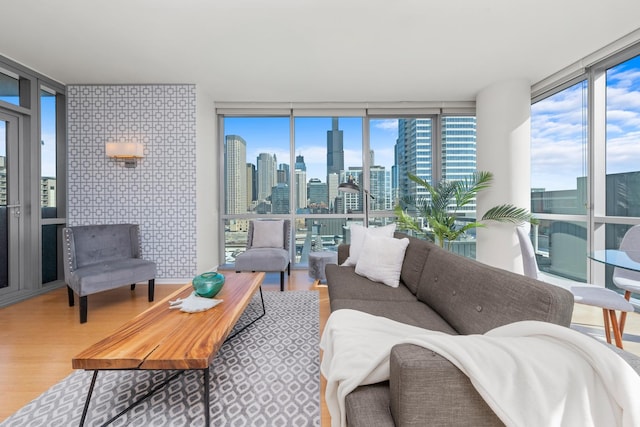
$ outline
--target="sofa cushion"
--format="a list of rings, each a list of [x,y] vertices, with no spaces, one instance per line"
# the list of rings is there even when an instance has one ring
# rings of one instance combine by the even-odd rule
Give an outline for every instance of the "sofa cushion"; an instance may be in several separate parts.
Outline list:
[[[573,295],[564,289],[554,286],[517,274],[490,266],[449,252],[435,246],[430,252],[424,269],[430,273],[423,275],[417,294],[418,300],[427,304],[437,312],[460,334],[482,334],[493,328],[521,320],[539,320],[569,326],[573,307]]]
[[[329,295],[331,300],[336,299],[359,299],[381,301],[416,301],[416,297],[401,283],[398,288],[392,288],[381,283],[372,281],[355,273],[354,267],[339,266],[334,264],[328,264],[325,269],[326,276]]]
[[[391,237],[380,237],[369,235],[365,237],[364,246],[355,268],[355,272],[360,275],[392,287],[397,288],[399,285],[400,274],[407,246],[410,243],[408,238],[398,239]]]
[[[409,238],[409,244],[406,250],[401,272],[401,280],[410,291],[416,295],[419,284],[430,249],[436,245],[428,241],[410,236],[400,233],[395,233],[393,237],[400,238]]]
[[[356,224],[350,225],[350,230],[351,234],[350,237],[349,256],[342,265],[347,266],[355,266],[359,258],[364,246],[365,237],[369,235],[381,237],[392,237],[396,228],[396,224],[394,223],[386,226],[375,228],[367,228],[361,225]]]
[[[393,427],[396,425],[391,415],[390,408],[390,399],[388,381],[384,382],[358,387],[346,396],[345,401],[345,407],[347,423],[348,427]]]
[[[443,320],[441,316],[425,304],[415,300],[411,302],[403,301],[389,301],[385,302],[377,301],[367,301],[359,299],[331,299],[330,302],[332,311],[340,309],[351,309],[365,312],[372,315],[384,317],[392,320],[427,329],[452,334],[457,334],[454,328]]]

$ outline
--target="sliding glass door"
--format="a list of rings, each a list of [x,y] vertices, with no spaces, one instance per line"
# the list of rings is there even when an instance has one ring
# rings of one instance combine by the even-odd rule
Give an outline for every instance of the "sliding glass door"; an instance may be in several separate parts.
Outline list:
[[[18,195],[18,157],[19,117],[13,115],[0,112],[0,295],[17,291],[19,287],[19,240],[20,201]]]

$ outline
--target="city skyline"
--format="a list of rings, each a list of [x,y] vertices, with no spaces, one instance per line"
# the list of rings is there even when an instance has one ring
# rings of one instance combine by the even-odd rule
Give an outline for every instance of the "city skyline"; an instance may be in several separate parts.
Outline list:
[[[316,142],[325,160],[317,170],[317,176],[309,175],[308,159],[302,154],[296,154],[293,171],[287,163],[277,161],[277,153],[266,151],[264,147],[257,147],[255,161],[255,179],[258,189],[251,202],[246,204],[246,211],[284,213],[310,210],[315,213],[336,213],[359,212],[363,210],[363,194],[339,193],[338,184],[352,179],[362,187],[362,160],[355,165],[349,164],[344,155],[350,134],[341,124],[342,118],[333,118],[296,121],[296,136],[311,135],[319,142],[320,129],[324,131],[324,143]],[[425,189],[420,189],[407,178],[408,172],[428,181],[432,176],[433,118],[410,119],[371,120],[371,128],[383,129],[387,134],[383,147],[393,152],[393,156],[386,155],[386,165],[381,165],[376,154],[376,144],[372,144],[369,152],[369,190],[373,201],[370,206],[376,210],[391,210],[399,197],[410,196],[429,197]],[[474,116],[446,116],[441,118],[442,150],[443,176],[455,179],[463,179],[475,171],[475,150],[476,120]],[[239,182],[233,175],[238,169],[251,166],[253,171],[253,157],[246,154],[249,150],[249,143],[243,135],[251,134],[257,127],[252,117],[237,121],[236,133],[227,133],[225,148],[225,170],[227,209],[228,214],[239,213],[237,203],[228,200],[233,197],[244,199],[237,189]],[[267,130],[261,134],[285,134],[285,123],[280,117],[271,122],[259,117],[257,124],[267,124]],[[312,129],[310,124],[329,127],[316,129],[312,133],[299,131]],[[243,141],[241,152],[233,143],[236,139]],[[290,191],[281,186],[292,182],[295,187]],[[240,164],[241,157],[246,160],[245,166]],[[289,201],[290,194],[294,195],[295,201]],[[276,175],[278,187],[274,185]],[[358,119],[361,128],[362,119]],[[359,139],[358,146],[363,144]]]

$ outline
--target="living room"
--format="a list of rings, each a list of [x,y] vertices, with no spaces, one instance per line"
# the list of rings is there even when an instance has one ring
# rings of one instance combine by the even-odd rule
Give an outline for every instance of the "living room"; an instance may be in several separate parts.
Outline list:
[[[26,203],[20,215],[9,215],[17,247],[9,247],[14,277],[0,295],[7,304],[45,294],[62,284],[62,270],[47,278],[45,238],[63,226],[128,220],[141,224],[143,253],[159,265],[157,285],[186,283],[197,274],[223,266],[236,247],[228,228],[253,217],[286,217],[295,220],[364,220],[363,198],[355,201],[351,212],[298,212],[292,196],[288,214],[228,211],[230,190],[225,184],[224,143],[228,135],[265,132],[276,119],[284,122],[285,151],[247,137],[248,153],[278,152],[278,162],[293,165],[302,145],[302,128],[320,120],[312,146],[325,148],[323,152],[311,150],[303,157],[308,164],[326,155],[326,138],[335,117],[346,141],[352,141],[346,126],[355,119],[358,145],[348,147],[358,161],[347,164],[364,176],[364,188],[372,189],[372,166],[393,167],[393,137],[377,145],[373,135],[389,119],[430,119],[435,133],[445,117],[475,117],[476,167],[496,175],[491,189],[477,199],[478,212],[503,202],[530,208],[541,220],[539,248],[559,271],[580,280],[604,284],[611,275],[602,264],[586,259],[589,252],[617,247],[617,239],[640,215],[608,211],[604,172],[623,151],[605,151],[615,117],[604,112],[605,83],[595,77],[638,56],[640,36],[635,18],[640,7],[631,2],[555,4],[549,1],[525,6],[502,0],[480,5],[473,1],[447,5],[387,4],[379,2],[304,4],[284,0],[265,6],[256,2],[171,3],[87,5],[65,0],[54,5],[22,2],[7,7],[2,32],[0,71],[22,89],[34,83],[27,101],[1,102],[0,108],[28,129],[23,137],[20,196],[5,204]],[[571,151],[572,169],[563,160],[540,167],[546,157],[531,143],[544,141],[541,103],[573,100],[565,90],[580,85],[576,125],[585,136],[577,153],[574,146],[556,145],[557,161]],[[41,192],[36,184],[44,175],[40,158],[51,145],[35,119],[40,104],[53,97],[57,102],[54,150],[57,206],[54,215],[41,218],[26,207],[40,202]],[[522,263],[512,227],[492,226],[478,230],[475,243],[476,260],[521,273]],[[144,157],[130,170],[104,155],[104,145],[112,135],[123,141],[134,134],[144,146]],[[562,204],[564,194],[546,194],[555,202],[544,206],[532,205],[533,189],[551,186],[535,179],[564,171],[572,181],[572,210]],[[549,252],[547,238],[563,222],[579,223],[587,234],[559,231],[564,249]],[[371,205],[371,224],[380,225],[393,221],[393,206]],[[585,176],[590,176],[590,206],[584,207]],[[293,269],[307,268],[302,250]],[[632,143],[615,147],[634,156]],[[264,129],[256,129],[255,119],[263,119]],[[631,99],[638,89],[631,87],[625,99]],[[374,150],[375,161],[363,154]],[[294,167],[290,168],[291,184],[295,181]],[[638,110],[626,105],[625,114]]]

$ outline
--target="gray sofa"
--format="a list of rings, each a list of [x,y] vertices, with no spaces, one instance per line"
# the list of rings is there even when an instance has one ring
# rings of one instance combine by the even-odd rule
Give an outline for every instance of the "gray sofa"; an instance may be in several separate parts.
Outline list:
[[[481,334],[499,326],[521,320],[539,320],[566,326],[570,325],[574,302],[572,294],[565,290],[518,274],[495,268],[449,252],[427,241],[411,237],[402,266],[400,286],[395,288],[371,281],[355,273],[354,267],[327,264],[326,273],[331,311],[342,309],[355,309],[412,325],[453,334]],[[346,413],[348,426],[457,426],[462,425],[485,426],[503,425],[476,391],[467,377],[446,359],[434,352],[415,345],[401,344],[392,348],[390,359],[390,379],[386,382],[359,387],[346,397]],[[349,254],[349,245],[341,245],[338,249],[338,264],[342,264]],[[629,353],[618,351],[640,372],[639,359]],[[397,238],[406,236],[396,233]]]
[[[63,237],[64,275],[67,286],[69,306],[74,306],[74,292],[78,295],[80,304],[80,323],[85,323],[87,319],[87,295],[116,288],[125,285],[130,285],[133,291],[137,282],[148,281],[148,302],[154,301],[154,287],[156,272],[156,263],[141,258],[141,250],[139,226],[134,224],[107,224],[103,225],[76,226],[63,228]]]

